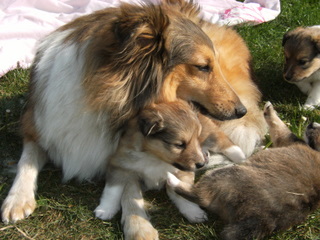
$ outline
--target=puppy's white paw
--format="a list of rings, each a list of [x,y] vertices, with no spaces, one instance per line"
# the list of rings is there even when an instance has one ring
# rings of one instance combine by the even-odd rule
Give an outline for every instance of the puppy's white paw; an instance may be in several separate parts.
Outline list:
[[[198,223],[203,222],[208,220],[207,213],[203,210],[196,204],[187,200],[181,205],[179,207],[180,212],[184,215],[184,217],[188,219],[188,221],[194,223]],[[181,202],[179,203],[181,204]]]
[[[235,145],[233,146],[228,148],[224,151],[224,155],[234,162],[235,163],[240,163],[244,161],[245,161],[246,157],[244,153],[241,148]]]
[[[172,173],[168,172],[167,173],[167,183],[170,187],[174,187],[178,186],[181,181],[174,175]]]
[[[26,192],[22,192],[18,193],[14,192],[15,193],[9,193],[9,194],[3,203],[1,210],[2,210],[2,221],[7,224],[10,222],[14,223],[18,221],[26,218],[31,214],[32,214],[36,207],[36,202],[34,196],[34,194],[27,194]]]
[[[96,217],[103,220],[109,220],[113,218],[117,213],[120,209],[121,208],[113,205],[111,207],[109,204],[109,206],[102,204],[100,204],[94,211]]]
[[[315,106],[313,105],[308,104],[304,104],[303,107],[304,111],[305,110],[311,111],[315,109]]]

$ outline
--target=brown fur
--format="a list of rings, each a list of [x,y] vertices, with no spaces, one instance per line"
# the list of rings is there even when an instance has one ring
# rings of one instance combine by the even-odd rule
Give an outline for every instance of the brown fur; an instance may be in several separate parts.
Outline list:
[[[188,86],[184,88],[182,98],[194,101],[204,106],[207,112],[217,118],[225,119],[240,117],[245,114],[245,110],[237,96],[224,80],[214,77],[212,70],[214,53],[212,43],[205,33],[194,23],[187,18],[195,16],[198,12],[198,6],[188,2],[182,2],[169,1],[156,6],[147,4],[141,7],[129,4],[123,4],[118,8],[111,8],[99,11],[97,13],[82,17],[64,26],[60,30],[74,29],[66,40],[82,43],[90,38],[90,45],[87,49],[87,65],[84,84],[88,92],[88,101],[91,108],[98,111],[103,111],[107,109],[111,112],[113,125],[120,125],[135,114],[138,109],[155,101],[164,88],[171,93],[165,93],[174,96],[178,88],[187,82]],[[173,83],[171,77],[182,72],[182,77],[174,78]],[[198,70],[201,66],[209,67],[208,71]],[[169,88],[163,86],[163,82],[171,82]],[[168,11],[174,3],[178,9]],[[224,95],[223,101],[219,97],[222,90]],[[201,90],[196,84],[202,81]],[[192,93],[193,89],[197,93]]]
[[[222,152],[234,145],[219,129],[212,121],[203,115],[199,115],[200,121],[196,113],[186,101],[178,100],[177,101],[154,104],[143,109],[136,118],[130,120],[127,129],[121,137],[118,149],[111,159],[108,169],[106,185],[100,205],[96,210],[97,216],[103,219],[110,219],[120,207],[120,199],[121,197],[122,221],[126,239],[157,239],[158,233],[151,225],[143,208],[143,197],[140,189],[160,189],[165,183],[165,174],[168,170],[183,179],[191,183],[194,179],[194,175],[193,171],[204,166],[208,160],[207,150]],[[173,202],[176,196],[168,193]],[[205,147],[201,148],[200,143]]]
[[[313,150],[302,141],[291,137],[292,135],[283,122],[278,118],[271,105],[266,105],[265,111],[266,119],[271,129],[272,138],[277,137],[276,148],[262,151],[249,158],[244,164],[235,166],[222,168],[207,172],[194,186],[186,183],[172,184],[172,178],[169,182],[176,192],[184,196],[210,211],[219,215],[227,224],[223,230],[222,235],[223,239],[231,240],[250,239],[256,238],[260,239],[271,234],[275,231],[284,230],[305,220],[308,214],[316,209],[320,202],[320,183],[319,176],[320,156],[319,152]],[[316,146],[320,145],[315,134],[310,134],[311,128],[316,132],[320,132],[319,125],[307,128],[306,134],[309,139],[313,139]]]
[[[223,120],[243,117],[247,110],[234,90],[235,86],[254,85],[249,78],[242,84],[232,85],[226,74],[220,67],[219,56],[226,50],[214,48],[213,33],[208,37],[202,21],[198,19],[199,7],[191,1],[167,0],[158,5],[146,4],[139,5],[121,4],[116,8],[107,9],[79,18],[55,31],[41,41],[31,73],[30,86],[30,96],[25,114],[22,122],[24,145],[18,168],[18,174],[2,206],[2,218],[4,222],[15,222],[25,218],[33,212],[28,206],[28,201],[35,205],[36,180],[40,171],[49,158],[63,168],[65,180],[76,177],[80,180],[90,179],[105,172],[104,167],[112,154],[116,151],[121,133],[126,130],[127,123],[145,107],[155,103],[171,101],[178,97],[194,103],[205,114],[217,119]],[[231,131],[255,144],[258,138],[252,136],[260,130],[258,118],[253,118],[245,122],[239,122],[230,126]],[[253,124],[253,134],[240,134],[234,126],[244,127],[245,133],[249,131]],[[245,93],[254,96],[256,89]],[[236,143],[242,145],[245,141],[237,139]],[[247,62],[246,58],[244,63],[238,62],[238,67]],[[251,103],[246,102],[246,106],[250,107]]]
[[[283,38],[283,45],[285,58],[285,62],[283,74],[285,80],[298,86],[301,91],[308,96],[307,100],[303,106],[305,109],[312,110],[316,106],[320,105],[320,26],[313,26],[304,28],[299,27],[286,33]]]
[[[298,82],[308,77],[316,71],[320,70],[320,59],[316,57],[320,51],[320,28],[304,28],[300,27],[288,32],[284,35],[282,44],[284,47],[284,52],[286,60],[284,71],[284,77],[287,81],[292,82]]]

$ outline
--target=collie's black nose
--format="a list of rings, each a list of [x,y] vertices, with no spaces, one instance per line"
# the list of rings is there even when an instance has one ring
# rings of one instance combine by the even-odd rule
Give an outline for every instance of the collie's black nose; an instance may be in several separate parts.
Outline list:
[[[240,106],[235,109],[235,111],[236,117],[239,118],[243,117],[247,112],[247,110],[245,106],[243,105]]]
[[[203,163],[196,163],[195,165],[197,169],[199,169],[205,166],[205,162],[201,162]]]

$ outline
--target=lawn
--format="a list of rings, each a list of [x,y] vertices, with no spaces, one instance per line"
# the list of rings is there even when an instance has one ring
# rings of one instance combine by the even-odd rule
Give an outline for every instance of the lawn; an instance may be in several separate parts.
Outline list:
[[[38,207],[32,216],[25,221],[7,225],[0,223],[0,239],[123,239],[119,214],[111,221],[103,221],[95,218],[93,212],[98,203],[105,182],[101,181],[83,183],[71,182],[61,183],[61,171],[49,165],[39,175],[37,201]],[[305,0],[283,0],[281,13],[277,19],[271,22],[255,26],[241,26],[236,28],[247,42],[253,57],[253,68],[256,81],[263,94],[263,101],[271,101],[280,115],[297,135],[301,136],[306,125],[311,121],[320,121],[319,109],[311,112],[300,109],[300,104],[304,103],[306,96],[302,95],[296,87],[282,80],[283,56],[281,43],[283,34],[288,30],[298,26],[306,26],[319,24],[319,1]],[[25,104],[28,78],[28,70],[17,69],[0,78],[0,204],[8,192],[14,176],[13,169],[21,153],[21,138],[19,134],[19,118]],[[152,191],[146,193],[146,199],[151,203],[149,209],[152,223],[159,232],[161,239],[180,240],[180,239],[193,240],[217,239],[222,227],[222,223],[212,215],[209,221],[201,224],[191,224],[183,218],[169,200],[164,191]],[[311,240],[320,239],[320,210],[309,216],[306,222],[287,231],[273,235],[270,239],[277,240]],[[302,117],[308,118],[306,122]]]

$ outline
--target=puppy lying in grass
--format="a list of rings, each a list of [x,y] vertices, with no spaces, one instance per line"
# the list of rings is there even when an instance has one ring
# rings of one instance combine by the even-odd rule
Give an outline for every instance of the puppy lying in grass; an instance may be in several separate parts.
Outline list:
[[[160,189],[166,184],[166,173],[170,172],[182,178],[187,178],[194,182],[193,178],[188,177],[193,171],[202,167],[208,162],[208,151],[222,152],[233,161],[241,161],[245,158],[241,149],[232,143],[211,120],[201,114],[197,114],[187,102],[180,100],[172,102],[155,104],[142,110],[139,114],[128,123],[127,129],[121,137],[117,151],[112,157],[108,166],[106,183],[100,203],[95,212],[96,216],[105,220],[111,219],[122,207],[122,222],[126,239],[158,240],[158,232],[151,224],[144,208],[143,190]],[[193,222],[198,222],[206,219],[206,213],[197,205],[182,198],[173,192],[168,192],[171,199],[179,206],[186,217]]]
[[[308,96],[304,106],[305,109],[312,109],[316,106],[320,106],[320,26],[314,26],[310,27],[299,27],[286,33],[283,38],[282,44],[284,48],[284,52],[286,61],[284,69],[284,76],[285,80],[298,86],[301,91]]]
[[[306,130],[306,142],[297,138],[278,117],[271,103],[267,103],[264,110],[265,118],[269,126],[271,138],[275,148],[258,152],[242,164],[209,171],[194,185],[181,181],[172,174],[168,173],[167,184],[178,194],[221,217],[227,223],[221,234],[223,239],[227,240],[260,239],[280,230],[284,230],[305,220],[308,214],[315,210],[319,206],[320,198],[320,155],[316,150],[320,150],[320,124],[314,123],[310,124]]]

